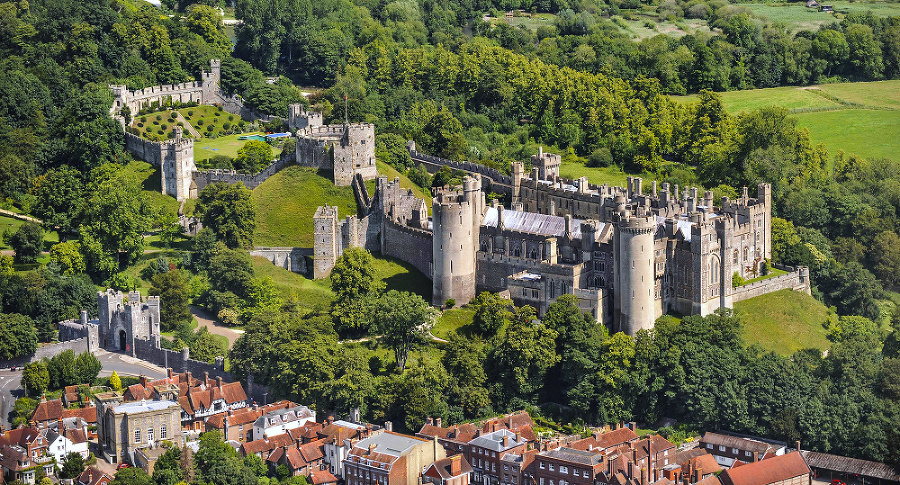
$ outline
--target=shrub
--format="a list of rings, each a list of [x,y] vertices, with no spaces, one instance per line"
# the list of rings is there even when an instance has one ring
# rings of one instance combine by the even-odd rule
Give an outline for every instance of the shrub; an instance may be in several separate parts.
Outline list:
[[[145,116],[141,116],[140,119],[141,122],[145,122],[147,121],[147,117]]]
[[[735,272],[732,277],[732,284],[733,288],[736,288],[742,286],[746,284],[746,280],[742,277],[740,275],[738,272]]]
[[[152,123],[154,124],[152,125],[159,125],[160,123],[160,121],[156,120],[155,119]]]
[[[229,130],[231,127],[232,126],[231,123],[227,122],[225,122],[222,127],[225,130]]]
[[[221,111],[216,111],[216,112],[214,113],[216,117],[221,116]],[[221,108],[219,109],[221,110]]]
[[[184,126],[183,122],[179,121],[178,123],[177,121],[177,126],[183,127]]]
[[[188,117],[192,117],[194,113],[193,110],[188,110],[187,113]]]
[[[164,123],[159,127],[163,130],[166,130],[168,127],[168,125]]]
[[[455,299],[454,299],[451,298],[446,300],[445,305],[448,308],[453,308],[455,305]]]
[[[141,128],[145,125],[144,124],[140,122],[136,125],[140,128]]]
[[[215,127],[214,125],[207,125],[207,131],[211,133],[214,131]]]
[[[233,121],[234,119],[234,115],[229,115],[228,118],[229,121]]]
[[[195,124],[198,126],[203,126],[204,122],[204,120],[203,119],[199,119]]]
[[[162,116],[161,114],[157,114],[155,117],[156,120],[158,121],[162,120]]]
[[[158,135],[164,135],[165,133],[165,131],[161,129],[158,129],[157,132]]]

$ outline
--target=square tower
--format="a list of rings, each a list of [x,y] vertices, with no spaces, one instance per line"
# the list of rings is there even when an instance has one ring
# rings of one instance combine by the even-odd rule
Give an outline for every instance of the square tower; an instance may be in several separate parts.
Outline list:
[[[337,259],[342,254],[341,230],[338,215],[338,208],[334,206],[320,206],[314,215],[314,246],[313,256],[314,264],[313,275],[315,279],[328,277]]]

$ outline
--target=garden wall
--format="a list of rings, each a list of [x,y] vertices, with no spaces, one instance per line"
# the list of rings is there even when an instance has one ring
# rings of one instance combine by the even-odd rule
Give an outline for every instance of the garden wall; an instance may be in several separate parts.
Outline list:
[[[778,267],[778,268],[789,272],[786,274],[765,279],[736,288],[734,290],[732,294],[732,303],[736,303],[740,301],[759,296],[784,289],[790,289],[803,292],[807,294],[811,294],[811,289],[809,275],[809,268],[802,266],[796,268],[792,267]]]

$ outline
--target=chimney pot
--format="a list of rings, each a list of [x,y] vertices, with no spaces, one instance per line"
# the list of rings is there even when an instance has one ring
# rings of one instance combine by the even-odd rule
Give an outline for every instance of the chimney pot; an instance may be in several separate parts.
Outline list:
[[[223,381],[221,376],[217,376],[216,378],[217,388],[218,386],[221,390],[223,383]]]
[[[509,436],[505,435],[502,437],[502,441],[504,448],[505,448],[509,446]]]
[[[441,417],[437,417],[435,421],[437,427],[441,428],[442,426],[442,419]]]
[[[374,453],[376,446],[374,443],[373,444],[369,444],[368,449],[368,453],[370,454]]]
[[[167,378],[172,378],[173,376],[173,372],[172,368],[168,368],[166,369],[167,373]]]
[[[426,424],[429,425],[433,425],[433,419],[429,416],[430,417],[426,417]]]
[[[204,373],[204,383],[208,382],[209,380],[209,373],[210,372],[206,371]]]

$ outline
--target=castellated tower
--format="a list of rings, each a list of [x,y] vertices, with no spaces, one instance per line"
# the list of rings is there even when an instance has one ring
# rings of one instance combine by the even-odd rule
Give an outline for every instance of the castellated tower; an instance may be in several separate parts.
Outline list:
[[[190,197],[190,187],[193,180],[193,172],[197,170],[193,154],[193,139],[183,137],[183,128],[175,125],[174,129],[175,139],[160,143],[161,176],[162,193],[174,196],[179,202]]]
[[[210,71],[202,73],[202,98],[204,104],[210,104],[215,101],[218,95],[221,77],[221,59],[210,59]]]
[[[654,266],[654,248],[655,216],[639,206],[636,214],[632,214],[624,205],[619,205],[618,223],[614,227],[614,255],[616,263],[614,290],[614,299],[618,321],[617,329],[634,336],[639,329],[652,329],[655,321],[654,298],[655,283]]]
[[[291,131],[303,130],[315,128],[323,125],[323,118],[321,112],[307,111],[304,105],[300,104],[293,104],[289,106],[288,126]]]
[[[465,177],[462,190],[441,189],[433,201],[433,304],[442,305],[449,299],[453,299],[458,306],[469,302],[475,297],[476,283],[476,264],[475,257],[480,235],[480,226],[485,204],[481,188],[481,178],[476,173],[475,177]]]
[[[313,217],[314,225],[314,239],[313,258],[314,262],[313,273],[315,279],[327,277],[330,273],[337,259],[341,254],[342,245],[340,240],[341,234],[340,223],[338,217],[338,208],[334,206],[320,206]]]

